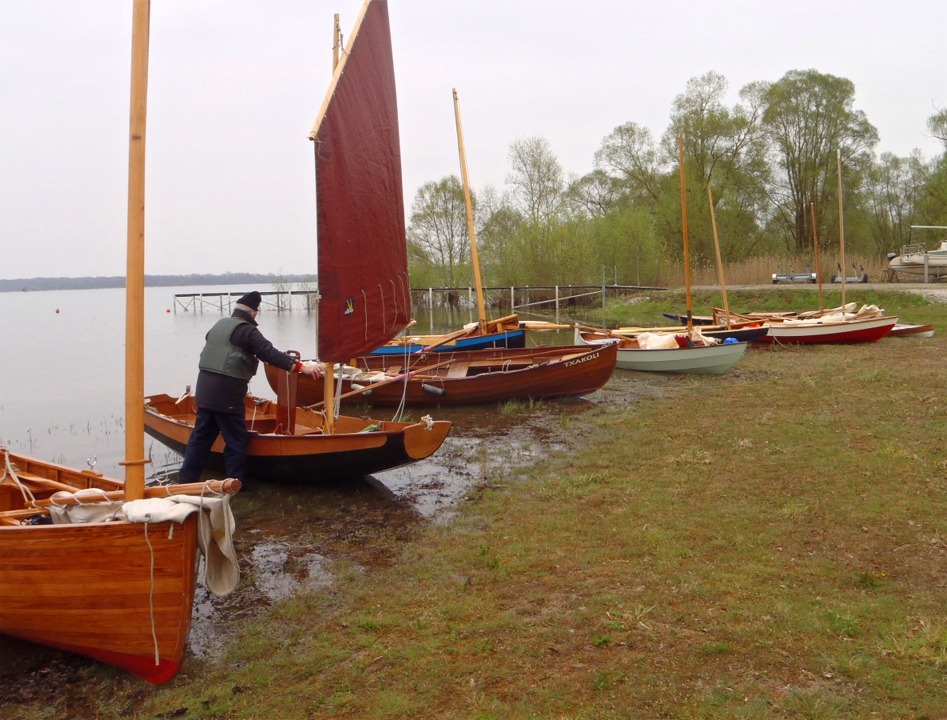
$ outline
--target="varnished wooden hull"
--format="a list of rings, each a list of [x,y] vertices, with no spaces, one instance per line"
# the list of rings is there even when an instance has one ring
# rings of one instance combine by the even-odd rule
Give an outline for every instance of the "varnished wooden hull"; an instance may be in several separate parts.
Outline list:
[[[921,325],[896,323],[890,332],[888,336],[895,337],[929,338],[934,336],[935,329],[933,324],[925,324]]]
[[[358,477],[412,463],[430,456],[441,446],[450,431],[451,423],[446,421],[418,422],[391,422],[346,416],[337,416],[334,433],[321,432],[322,414],[298,408],[294,433],[277,432],[276,404],[265,400],[256,405],[255,399],[247,397],[247,421],[251,434],[248,451],[248,476],[252,479],[268,481],[315,482]],[[146,397],[145,432],[183,456],[194,425],[196,409],[190,396],[179,404],[167,394]],[[209,466],[214,469],[223,469],[223,440],[219,437],[212,449]]]
[[[198,564],[196,536],[197,514],[192,515],[171,534],[169,521],[146,526],[125,521],[51,525],[0,525],[0,633],[93,658],[130,672],[153,684],[163,683],[175,675],[183,662],[190,627]],[[19,469],[76,487],[100,487],[111,490],[122,485],[104,478],[89,483],[89,475],[50,463],[13,456]],[[5,482],[0,493],[0,510],[22,512],[18,490]]]
[[[404,397],[407,406],[460,405],[480,404],[514,400],[543,399],[586,395],[598,390],[608,381],[615,367],[616,351],[613,347],[590,348],[571,346],[549,346],[521,349],[500,349],[447,353],[435,353],[412,358],[406,369],[402,364],[405,357],[369,356],[358,358],[355,366],[363,370],[403,376],[398,380],[373,388],[370,392],[357,394],[342,400],[386,406],[399,405]],[[303,377],[299,380],[298,405],[311,405],[323,400],[324,387],[322,379]],[[274,390],[278,384],[278,372],[267,365],[267,377]],[[342,396],[355,389],[351,380],[342,380]]]

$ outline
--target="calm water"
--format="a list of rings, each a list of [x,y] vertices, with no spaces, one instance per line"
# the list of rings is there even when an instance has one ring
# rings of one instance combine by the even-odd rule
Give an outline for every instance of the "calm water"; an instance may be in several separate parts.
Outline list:
[[[125,289],[0,293],[0,303],[5,351],[0,356],[0,443],[14,450],[73,466],[85,466],[88,457],[97,457],[97,470],[120,477],[123,473],[118,464],[124,454]],[[164,392],[177,396],[196,381],[197,361],[207,329],[223,315],[216,308],[197,312],[175,307],[175,293],[243,291],[249,288],[184,288],[147,288],[145,306],[145,394]],[[312,356],[315,346],[313,316],[303,310],[281,313],[264,311],[260,317],[260,329],[279,349],[295,349]],[[250,385],[254,393],[271,396],[262,371]]]

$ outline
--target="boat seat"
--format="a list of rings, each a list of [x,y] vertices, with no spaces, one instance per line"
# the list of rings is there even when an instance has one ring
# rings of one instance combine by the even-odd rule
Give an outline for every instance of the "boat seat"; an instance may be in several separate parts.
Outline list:
[[[322,434],[322,428],[317,428],[311,427],[300,423],[296,423],[295,428],[294,435],[305,435]]]
[[[16,470],[16,475],[22,482],[30,484],[38,485],[57,490],[62,490],[70,492],[74,492],[78,489],[74,486],[63,483],[28,472]]]

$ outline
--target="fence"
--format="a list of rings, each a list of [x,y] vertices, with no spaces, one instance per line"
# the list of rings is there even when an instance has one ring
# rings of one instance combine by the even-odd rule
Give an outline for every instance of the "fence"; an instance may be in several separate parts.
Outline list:
[[[550,286],[521,286],[505,288],[498,287],[484,288],[485,304],[491,311],[543,315],[554,314],[558,324],[560,309],[604,305],[608,297],[621,297],[638,292],[667,289],[658,287],[630,285],[554,285]],[[473,287],[453,288],[411,289],[412,302],[415,307],[465,309],[476,308],[476,293]],[[244,292],[174,294],[174,311],[231,313],[233,305]],[[319,292],[310,290],[261,292],[261,309],[285,312],[296,310],[313,311],[316,306]]]

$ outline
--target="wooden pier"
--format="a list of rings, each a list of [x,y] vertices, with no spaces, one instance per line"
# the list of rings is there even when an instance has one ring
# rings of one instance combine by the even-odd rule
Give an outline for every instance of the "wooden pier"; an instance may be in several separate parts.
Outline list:
[[[492,310],[527,314],[558,315],[561,308],[601,305],[610,297],[621,297],[640,292],[667,289],[660,287],[624,285],[551,285],[551,286],[484,287],[485,302]],[[411,289],[412,301],[415,307],[464,309],[476,307],[475,290],[471,287],[442,288]],[[204,311],[230,314],[235,303],[246,292],[240,291],[174,294],[174,311],[203,313]],[[318,292],[314,290],[286,290],[282,291],[261,291],[261,311],[287,312],[292,311],[314,312],[318,301]]]

